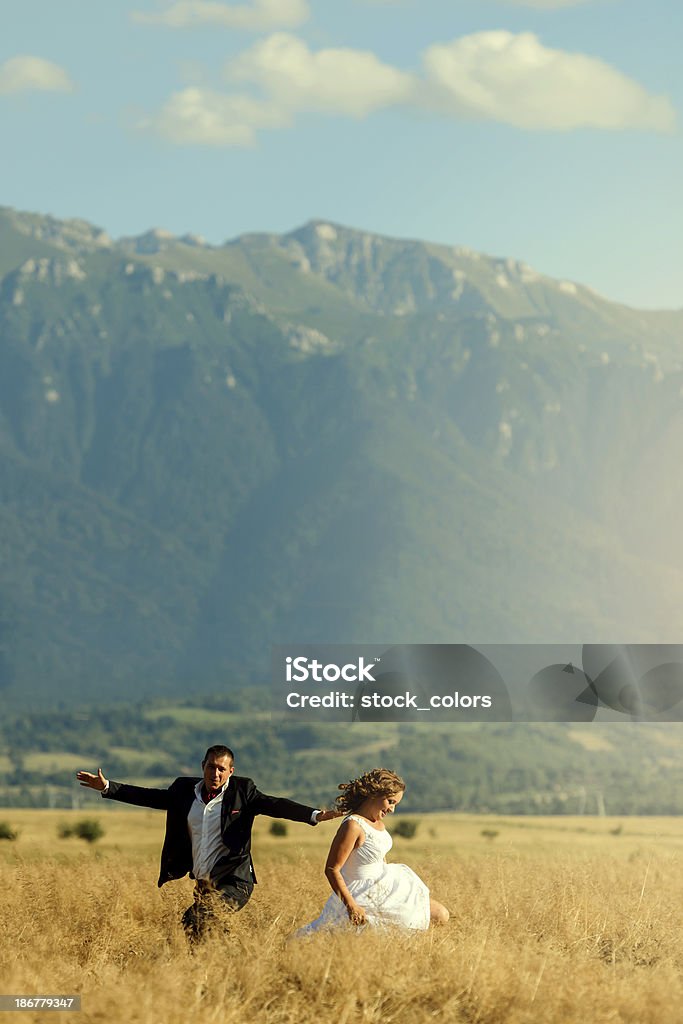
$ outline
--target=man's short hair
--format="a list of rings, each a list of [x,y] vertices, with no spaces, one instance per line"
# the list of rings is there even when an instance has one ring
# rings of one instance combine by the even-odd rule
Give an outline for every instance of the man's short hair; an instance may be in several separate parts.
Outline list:
[[[234,755],[231,749],[224,745],[217,744],[209,747],[202,761],[202,768],[210,756],[222,758],[228,757],[232,766],[234,763]]]

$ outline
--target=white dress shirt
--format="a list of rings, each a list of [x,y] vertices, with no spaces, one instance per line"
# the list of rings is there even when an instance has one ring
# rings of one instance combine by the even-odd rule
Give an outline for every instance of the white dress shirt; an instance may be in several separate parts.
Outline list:
[[[221,807],[225,789],[231,783],[229,779],[208,803],[204,803],[202,796],[203,782],[199,781],[195,787],[195,797],[189,812],[187,822],[192,845],[193,873],[197,880],[209,880],[211,870],[221,856],[229,852],[221,838]]]

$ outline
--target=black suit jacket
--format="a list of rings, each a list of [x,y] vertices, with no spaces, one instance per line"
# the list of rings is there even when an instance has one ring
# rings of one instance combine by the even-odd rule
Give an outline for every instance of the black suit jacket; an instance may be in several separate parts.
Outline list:
[[[211,872],[211,881],[218,886],[228,877],[236,877],[248,882],[256,882],[251,855],[251,834],[254,818],[258,813],[294,821],[310,822],[314,809],[284,798],[273,797],[261,793],[250,778],[232,775],[225,791],[221,806],[221,838],[228,851],[214,866]],[[129,785],[110,781],[108,792],[102,796],[134,805],[166,810],[166,830],[161,859],[159,886],[190,873],[192,878],[192,849],[187,820],[195,795],[195,787],[202,779],[182,777],[176,779],[168,789],[156,789]]]

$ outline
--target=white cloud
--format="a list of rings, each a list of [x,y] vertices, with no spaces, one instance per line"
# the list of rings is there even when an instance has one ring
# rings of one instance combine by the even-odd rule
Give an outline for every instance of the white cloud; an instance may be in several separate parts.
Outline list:
[[[426,77],[420,102],[438,111],[458,117],[493,120],[528,129],[565,130],[586,127],[609,129],[648,129],[663,132],[674,130],[677,114],[667,97],[650,95],[643,87],[614,68],[594,57],[547,48],[530,32],[515,34],[503,30],[477,33],[430,47],[423,54]]]
[[[262,39],[232,61],[225,70],[228,79],[258,93],[223,93],[195,86],[173,94],[159,113],[142,124],[178,145],[252,146],[259,130],[290,126],[297,113],[315,111],[360,118],[378,109],[392,107],[423,110],[455,119],[496,121],[529,130],[568,130],[585,127],[614,130],[639,129],[669,132],[676,126],[676,113],[668,97],[650,95],[640,84],[595,57],[546,48],[532,32],[516,34],[504,30],[474,34],[429,47],[423,54],[423,74],[414,76],[383,62],[372,52],[349,49],[310,50],[306,43],[292,34],[276,33]]]
[[[179,0],[164,10],[157,13],[133,12],[132,19],[140,23],[159,24],[172,28],[182,28],[206,25],[215,25],[249,31],[266,31],[279,27],[294,27],[308,20],[310,12],[307,0],[253,0],[249,3],[239,4],[222,3],[211,0]]]
[[[0,95],[29,91],[43,91],[72,92],[75,87],[68,74],[63,68],[52,62],[39,57],[27,55],[17,55],[5,61],[0,67]]]
[[[179,145],[203,145],[223,147],[249,147],[254,144],[257,129],[283,127],[288,123],[288,119],[282,111],[271,103],[240,95],[225,95],[205,89],[190,87],[173,94],[158,114],[140,124],[141,130],[150,129],[167,140]]]
[[[278,33],[256,43],[227,67],[228,78],[251,83],[259,87],[290,111],[327,111],[361,118],[374,110],[408,100],[414,89],[413,77],[383,62],[372,52],[349,49],[324,49],[313,53],[301,39],[287,33]]]

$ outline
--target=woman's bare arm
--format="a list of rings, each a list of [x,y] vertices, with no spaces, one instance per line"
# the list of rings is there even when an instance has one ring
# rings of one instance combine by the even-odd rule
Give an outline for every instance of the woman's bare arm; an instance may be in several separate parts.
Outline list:
[[[332,842],[325,867],[325,874],[332,889],[341,900],[346,908],[349,918],[354,925],[360,925],[365,924],[365,916],[363,911],[354,900],[350,893],[341,873],[342,868],[353,850],[364,843],[364,836],[361,826],[355,821],[349,819],[341,825]]]

